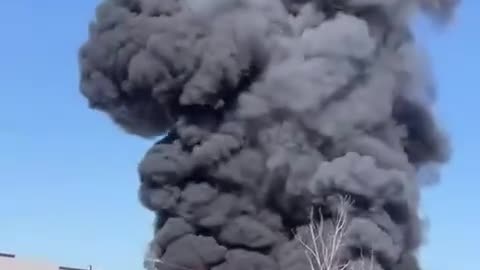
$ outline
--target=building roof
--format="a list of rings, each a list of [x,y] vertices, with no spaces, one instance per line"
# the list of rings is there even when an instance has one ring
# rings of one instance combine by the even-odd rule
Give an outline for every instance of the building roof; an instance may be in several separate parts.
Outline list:
[[[0,269],[17,270],[93,270],[91,266],[87,268],[81,269],[83,268],[75,268],[57,265],[52,263],[36,261],[28,260],[29,259],[17,258],[14,254],[0,253]]]

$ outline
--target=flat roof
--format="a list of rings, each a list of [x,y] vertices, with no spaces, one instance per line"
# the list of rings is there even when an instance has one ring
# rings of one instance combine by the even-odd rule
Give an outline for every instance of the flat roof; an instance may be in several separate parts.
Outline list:
[[[92,270],[94,269],[90,266],[86,268],[81,268],[62,266],[57,265],[53,263],[39,261],[31,260],[24,258],[18,258],[16,255],[7,253],[0,253],[0,269],[17,270]]]

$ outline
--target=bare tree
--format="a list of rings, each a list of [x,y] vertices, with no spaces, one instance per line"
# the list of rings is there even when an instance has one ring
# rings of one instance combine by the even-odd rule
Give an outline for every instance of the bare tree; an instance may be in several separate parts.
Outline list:
[[[348,212],[352,203],[349,197],[340,197],[339,203],[333,218],[328,220],[324,220],[324,215],[321,210],[318,210],[318,218],[316,222],[314,218],[315,214],[314,210],[311,211],[311,222],[306,228],[306,232],[296,234],[296,238],[304,249],[311,270],[349,270],[353,269],[358,270],[375,270],[373,252],[371,252],[371,258],[363,259],[354,262],[350,261],[345,261],[342,257],[342,249],[345,244],[348,222]]]

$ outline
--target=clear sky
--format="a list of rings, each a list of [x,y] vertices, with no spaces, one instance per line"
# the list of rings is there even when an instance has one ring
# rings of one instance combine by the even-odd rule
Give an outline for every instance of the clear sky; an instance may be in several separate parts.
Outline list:
[[[102,270],[140,270],[144,248],[151,235],[152,216],[138,204],[136,192],[137,186],[136,165],[152,142],[127,135],[114,126],[104,115],[89,110],[78,90],[77,48],[86,38],[87,24],[92,17],[97,0],[17,0],[3,1],[0,28],[2,39],[0,43],[0,154],[0,252],[11,252],[23,257],[43,259],[71,266],[84,267],[91,264]],[[454,152],[453,160],[444,168],[442,183],[424,192],[423,208],[430,222],[426,245],[422,251],[422,262],[425,270],[457,270],[478,268],[480,211],[480,201],[478,193],[480,182],[476,182],[478,165],[476,153],[480,151],[480,105],[480,92],[476,92],[479,55],[480,1],[465,0],[455,25],[446,31],[441,32],[422,24],[417,32],[422,43],[429,51],[439,86],[438,110],[442,124],[451,135]]]

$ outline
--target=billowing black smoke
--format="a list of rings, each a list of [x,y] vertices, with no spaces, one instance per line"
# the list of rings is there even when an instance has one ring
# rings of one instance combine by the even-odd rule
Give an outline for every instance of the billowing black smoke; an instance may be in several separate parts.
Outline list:
[[[147,137],[168,135],[150,149],[139,166],[141,203],[158,215],[149,256],[160,259],[159,269],[213,269],[220,270],[267,269],[303,270],[309,267],[304,252],[297,241],[292,238],[292,231],[308,223],[310,207],[321,208],[324,213],[335,211],[337,194],[353,198],[344,253],[349,261],[368,260],[358,250],[373,250],[373,269],[404,270],[418,269],[415,253],[421,242],[421,223],[418,215],[419,187],[416,175],[421,166],[447,161],[449,155],[445,138],[438,129],[431,112],[435,86],[423,55],[416,48],[409,24],[416,11],[421,10],[442,20],[451,15],[456,3],[446,0],[123,0],[105,0],[97,9],[96,20],[91,26],[89,39],[80,51],[81,89],[91,106],[107,113],[128,132]]]

